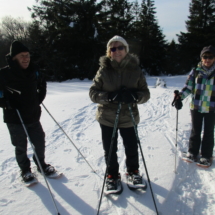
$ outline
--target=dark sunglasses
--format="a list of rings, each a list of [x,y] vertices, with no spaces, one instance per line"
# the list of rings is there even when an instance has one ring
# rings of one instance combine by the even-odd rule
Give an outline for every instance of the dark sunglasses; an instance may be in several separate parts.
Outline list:
[[[210,60],[214,58],[214,56],[204,56],[201,58],[206,59],[210,59]]]
[[[115,52],[117,49],[121,51],[122,50],[124,50],[125,46],[117,46],[119,47],[114,47],[110,48],[111,52]]]

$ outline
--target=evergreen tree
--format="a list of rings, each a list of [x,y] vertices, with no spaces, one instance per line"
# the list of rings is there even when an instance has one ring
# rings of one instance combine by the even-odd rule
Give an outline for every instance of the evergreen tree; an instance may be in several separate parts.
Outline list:
[[[47,43],[48,40],[46,39],[48,38],[47,33],[44,29],[40,27],[40,23],[37,21],[35,21],[30,25],[29,30],[29,45],[31,52],[31,59],[35,62],[33,63],[37,63],[45,73],[46,74],[48,79],[51,80],[54,76],[53,77],[53,72],[51,69],[53,65],[52,64],[52,59],[50,58],[49,49],[48,51],[49,46]]]
[[[31,36],[34,41],[34,46],[37,53],[36,55],[39,57],[39,63],[44,67],[44,72],[55,80],[59,80],[69,78],[71,77],[67,76],[66,78],[66,73],[65,69],[67,58],[65,51],[65,49],[69,49],[70,45],[68,44],[66,45],[68,39],[66,36],[70,30],[69,25],[70,18],[67,14],[68,5],[67,1],[63,1],[57,0],[55,1],[40,1],[40,6],[35,6],[31,9],[32,13],[32,17],[34,20],[34,24],[31,30]],[[39,33],[38,39],[34,37],[34,32],[42,32],[42,40]],[[63,39],[65,43],[64,46],[60,47],[60,44]]]
[[[131,12],[131,17],[133,18],[130,22],[130,28],[127,33],[126,35],[126,39],[129,44],[129,48],[130,52],[135,54],[139,56],[140,52],[140,37],[138,25],[140,22],[140,14],[141,10],[140,6],[138,2],[138,0],[135,0],[131,5],[130,14]]]
[[[109,30],[110,32],[111,37],[115,35],[120,35],[126,37],[126,36],[131,28],[131,22],[133,18],[131,12],[132,4],[127,0],[107,0],[106,3],[109,8],[110,8],[111,12],[108,16],[107,18],[110,24]]]
[[[165,73],[165,54],[166,44],[165,37],[159,27],[155,16],[156,12],[155,13],[154,1],[152,0],[142,0],[140,15],[140,19],[135,23],[136,29],[135,31],[137,36],[140,40],[140,53],[139,51],[140,61],[141,67],[147,71],[149,75],[158,75],[162,73],[162,72]]]
[[[196,66],[196,65],[200,60],[199,56],[200,52],[204,46],[212,45],[215,46],[215,0],[192,0],[189,8],[190,14],[186,23],[187,33],[181,32],[178,36],[179,43],[180,47],[180,62],[181,66],[180,71],[184,73],[191,69],[191,68]]]
[[[92,77],[92,73],[98,66],[96,61],[100,54],[97,48],[97,36],[100,23],[97,22],[98,18],[97,17],[102,15],[100,11],[102,7],[102,3],[96,4],[96,0],[53,0],[51,1],[40,1],[41,6],[34,6],[32,16],[36,22],[39,22],[40,26],[42,26],[44,36],[46,37],[46,44],[45,48],[50,61],[48,70],[52,71],[54,78],[58,80],[72,78],[81,78]]]
[[[138,26],[140,23],[140,16],[141,10],[140,6],[138,2],[138,0],[137,0],[133,3],[132,10],[132,14],[134,18],[133,17],[132,28],[132,35],[134,39],[139,39],[139,35]]]
[[[30,29],[30,33],[31,43],[34,50],[34,57],[44,70],[46,74],[56,80],[62,80],[74,78],[93,78],[98,68],[98,60],[100,56],[105,54],[107,41],[115,35],[119,35],[123,37],[128,41],[131,51],[140,56],[141,67],[147,70],[150,75],[158,75],[162,72],[165,72],[165,54],[166,42],[155,17],[154,1],[150,0],[143,0],[140,7],[137,0],[132,3],[127,0],[102,0],[98,2],[95,0],[37,0],[40,4],[31,8],[32,16],[34,22]]]
[[[165,62],[166,62],[165,66],[166,74],[174,75],[181,74],[179,73],[180,69],[179,71],[180,66],[179,61],[179,50],[178,43],[177,45],[173,39],[168,45],[166,49],[166,57]]]
[[[99,39],[106,45],[107,41],[114,36],[117,35],[124,37],[126,38],[124,39],[128,39],[129,35],[132,30],[132,22],[133,18],[132,13],[132,3],[127,0],[104,0],[100,2],[104,3],[103,4],[102,10],[105,14],[106,15],[102,17],[104,18],[102,19],[97,20],[101,23],[101,30],[99,33]]]

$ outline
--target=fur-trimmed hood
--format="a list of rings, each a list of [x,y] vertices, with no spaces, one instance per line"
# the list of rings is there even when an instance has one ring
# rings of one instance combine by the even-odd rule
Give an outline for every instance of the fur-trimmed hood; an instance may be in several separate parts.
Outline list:
[[[123,60],[119,63],[114,60],[111,59],[105,56],[100,57],[99,61],[99,65],[103,68],[116,68],[114,69],[128,67],[130,69],[137,69],[135,68],[139,67],[139,59],[137,55],[131,54],[128,53]]]

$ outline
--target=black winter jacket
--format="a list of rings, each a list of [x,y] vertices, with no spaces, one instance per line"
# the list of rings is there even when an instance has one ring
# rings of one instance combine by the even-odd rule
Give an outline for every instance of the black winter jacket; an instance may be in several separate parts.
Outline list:
[[[9,65],[7,67],[0,69],[0,82],[3,89],[3,98],[0,98],[0,105],[3,109],[4,117],[4,123],[10,123],[21,124],[20,120],[16,111],[18,109],[22,118],[24,123],[28,124],[39,121],[41,114],[41,109],[40,105],[44,99],[46,95],[46,82],[40,73],[36,69],[35,67],[31,62],[28,68],[24,70],[19,67],[16,61],[9,61]],[[12,109],[7,108],[8,101]]]

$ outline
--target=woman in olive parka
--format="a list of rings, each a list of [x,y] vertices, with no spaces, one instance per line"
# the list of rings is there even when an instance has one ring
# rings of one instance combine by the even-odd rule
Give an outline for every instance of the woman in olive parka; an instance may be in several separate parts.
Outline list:
[[[100,124],[102,135],[102,139],[106,164],[110,147],[114,124],[119,102],[122,104],[118,123],[118,128],[124,144],[126,157],[127,176],[131,182],[131,186],[140,187],[146,186],[146,185],[139,173],[138,148],[134,127],[128,107],[130,103],[136,124],[138,124],[140,119],[137,104],[141,104],[147,102],[151,96],[144,76],[139,66],[139,61],[138,57],[129,53],[129,46],[125,39],[119,36],[115,36],[108,41],[106,55],[100,58],[100,67],[93,81],[89,94],[91,99],[94,103],[98,103],[98,108],[96,114],[96,119]],[[119,165],[117,159],[117,142],[118,132],[116,132],[110,162],[107,169],[106,188],[108,190],[117,190],[117,181],[120,180]]]

